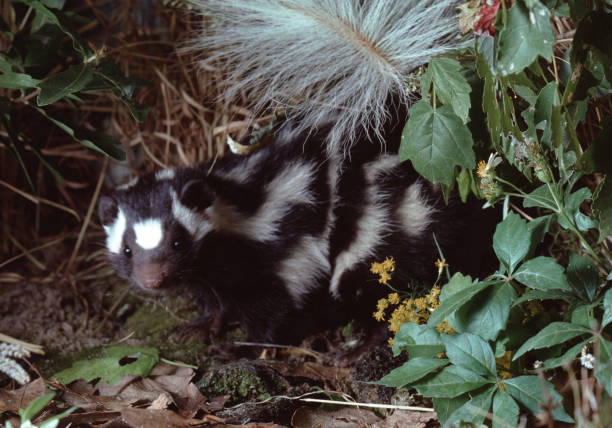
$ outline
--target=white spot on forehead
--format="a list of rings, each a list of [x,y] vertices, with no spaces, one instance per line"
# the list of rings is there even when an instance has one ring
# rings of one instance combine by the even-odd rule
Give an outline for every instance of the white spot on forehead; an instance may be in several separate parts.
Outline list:
[[[162,221],[159,219],[150,218],[134,224],[133,228],[136,238],[135,242],[142,248],[148,250],[156,248],[159,245],[163,238],[163,228]]]
[[[109,226],[103,225],[104,229],[107,235],[106,245],[109,252],[114,253],[119,253],[123,242],[123,238],[126,228],[126,219],[125,215],[119,207],[117,217],[113,223]]]
[[[181,203],[175,191],[171,189],[172,205],[172,212],[175,219],[192,235],[195,240],[200,240],[209,232],[212,226],[210,222],[207,218],[196,211],[189,208]]]
[[[173,169],[162,169],[164,170],[160,170],[155,173],[155,178],[158,180],[170,180],[174,179],[175,175],[175,170]]]

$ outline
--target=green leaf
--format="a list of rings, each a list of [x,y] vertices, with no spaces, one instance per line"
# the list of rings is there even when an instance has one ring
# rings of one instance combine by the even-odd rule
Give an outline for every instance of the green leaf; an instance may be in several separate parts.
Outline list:
[[[452,295],[452,299],[449,299],[442,301],[441,306],[436,309],[428,320],[427,325],[433,328],[441,323],[465,304],[481,291],[488,287],[493,283],[489,282],[474,284]],[[471,283],[471,279],[469,276],[465,277],[459,273],[456,273],[451,279],[448,285],[455,283],[465,283],[468,279]]]
[[[455,313],[454,318],[448,321],[454,329],[459,332],[466,332],[475,334],[486,340],[495,340],[499,334],[506,326],[511,307],[517,296],[511,284],[504,282],[497,282],[479,294]]]
[[[432,73],[436,94],[442,103],[450,105],[458,117],[465,123],[468,121],[468,116],[470,108],[470,97],[471,87],[465,78],[461,73],[461,64],[453,59],[438,57],[430,60],[427,71]]]
[[[564,211],[566,215],[576,223],[580,222],[579,218],[581,214],[579,210],[581,204],[587,199],[592,199],[591,191],[587,187],[583,187],[572,193],[568,191],[564,199]],[[570,229],[571,227],[566,217],[562,215],[558,215],[557,218],[560,225],[566,229]],[[586,223],[581,226],[586,226],[587,230],[593,224]]]
[[[443,398],[433,397],[433,405],[437,415],[439,421],[444,427],[448,427],[447,421],[454,412],[465,404],[469,399],[466,394],[455,398]]]
[[[568,349],[565,353],[558,357],[551,358],[544,361],[541,367],[542,370],[548,370],[554,368],[559,367],[572,360],[580,353],[582,349],[593,338],[589,338],[582,341]]]
[[[472,371],[451,364],[432,376],[411,385],[422,395],[428,397],[454,398],[466,392],[471,391],[492,382],[485,379]]]
[[[592,206],[594,212],[597,216],[599,220],[600,233],[599,240],[600,243],[608,236],[612,234],[612,175],[608,174],[606,177],[605,181],[594,199]]]
[[[590,146],[586,149],[580,158],[578,165],[584,172],[589,173],[599,172],[608,174],[612,173],[612,144],[609,143],[612,139],[612,117],[606,116],[601,123],[602,129],[592,142]]]
[[[472,179],[470,170],[466,168],[462,168],[460,173],[457,179],[458,188],[461,200],[463,203],[467,202],[467,198],[468,198],[472,182]]]
[[[542,88],[539,94],[535,105],[534,118],[535,125],[544,123],[544,134],[541,141],[550,146],[551,143],[553,116],[558,120],[559,113],[560,99],[558,93],[556,82],[552,81]]]
[[[600,355],[600,360],[595,368],[595,376],[599,382],[603,385],[608,395],[612,395],[612,342],[600,337],[599,343]]]
[[[40,106],[45,106],[74,93],[81,91],[93,78],[93,72],[91,68],[88,64],[80,64],[82,65],[72,66],[64,71],[51,76],[43,81],[39,84],[40,92],[37,98],[37,104]]]
[[[131,346],[114,346],[104,349],[105,356],[97,359],[76,361],[70,368],[61,371],[52,376],[53,379],[64,384],[68,384],[73,381],[79,379],[83,379],[88,382],[99,377],[101,381],[105,381],[110,385],[114,384],[122,377],[126,375],[134,375],[146,377],[159,360],[158,350],[151,348],[143,348]],[[121,364],[124,358],[136,359],[126,364]]]
[[[410,109],[410,117],[403,131],[400,149],[400,160],[410,159],[415,169],[422,175],[431,181],[449,186],[453,183],[455,175],[455,169],[457,165],[472,169],[475,165],[475,158],[471,133],[449,106],[441,106],[434,110],[426,100],[421,100]]]
[[[57,126],[63,131],[74,138],[78,142],[91,149],[112,157],[117,160],[125,160],[125,153],[121,148],[121,143],[115,138],[107,134],[91,131],[84,129],[75,129],[64,123],[48,115],[44,109],[35,107],[36,110],[46,118]]]
[[[440,336],[446,348],[446,354],[452,364],[465,368],[485,377],[496,378],[496,360],[490,345],[480,337],[469,333],[445,335]]]
[[[612,320],[612,289],[608,289],[605,293],[603,303],[604,309],[604,313],[603,315],[601,329],[605,328]]]
[[[410,384],[424,377],[433,371],[448,364],[449,360],[436,358],[426,358],[419,357],[415,358],[411,358],[401,366],[396,368],[377,382],[375,383],[391,387],[402,387]]]
[[[601,306],[599,303],[591,303],[589,304],[580,304],[574,307],[572,311],[571,310],[570,322],[576,325],[580,325],[593,330],[598,323],[594,316],[593,308]]]
[[[544,387],[552,397],[554,403],[560,403],[552,412],[553,417],[559,421],[572,423],[573,419],[566,413],[561,403],[563,398],[560,395],[548,381],[542,381],[536,376],[520,376],[508,380],[504,380],[503,383],[510,395],[516,400],[530,410],[534,414],[539,414],[542,410],[542,406],[546,404],[544,392]]]
[[[552,48],[555,38],[550,18],[550,10],[536,0],[532,9],[528,9],[522,2],[518,1],[508,10],[506,24],[499,33],[499,55],[498,70],[503,75],[516,74],[531,65],[539,55],[550,62],[553,54]]]
[[[40,82],[40,80],[32,78],[30,75],[22,73],[7,72],[3,72],[0,76],[0,86],[9,89],[19,89],[32,88],[37,87]]]
[[[548,257],[540,256],[529,260],[520,266],[513,276],[513,278],[530,288],[542,290],[559,289],[568,291],[572,290],[565,276],[563,267],[557,264],[554,259]]]
[[[563,300],[569,303],[574,303],[577,299],[573,294],[569,292],[557,289],[541,290],[533,289],[535,290],[528,290],[518,299],[512,304],[515,306],[526,301],[537,300]]]
[[[402,325],[399,330],[394,339],[394,343],[392,348],[394,356],[397,356],[402,350],[406,350],[411,358],[432,358],[445,350],[444,346],[440,338],[440,334],[433,328],[423,325],[419,325],[413,322],[407,322]]]
[[[567,278],[570,285],[579,292],[583,299],[590,301],[593,301],[600,283],[597,267],[591,259],[574,254],[569,254],[569,263],[567,269]]]
[[[29,421],[37,415],[41,411],[52,401],[56,394],[55,392],[49,392],[32,400],[25,410],[20,410],[19,413],[21,417],[22,421]]]
[[[493,401],[493,407],[492,428],[501,428],[514,427],[518,426],[519,406],[512,397],[501,388],[496,391]]]
[[[483,423],[491,407],[491,403],[496,387],[491,387],[486,389],[486,390],[472,396],[472,398],[451,414],[446,423],[450,426],[465,426],[464,423],[471,424],[468,426],[481,426]]]
[[[544,184],[537,188],[528,195],[523,201],[523,205],[525,208],[534,207],[541,207],[549,209],[556,212],[558,211],[558,205],[553,196],[551,192],[558,192],[558,186],[555,184]]]
[[[513,358],[513,361],[517,359],[525,353],[531,350],[536,349],[545,348],[560,344],[579,336],[586,334],[592,335],[592,331],[586,327],[564,322],[553,322],[544,328],[537,334],[526,341],[516,352]]]
[[[518,214],[511,212],[502,222],[498,224],[493,237],[493,247],[495,252],[501,263],[505,266],[509,273],[513,272],[517,265],[527,254],[529,250],[532,236],[525,221],[521,219]]]
[[[502,132],[501,119],[501,112],[497,97],[497,81],[494,75],[494,41],[493,37],[487,36],[482,36],[477,39],[476,45],[478,54],[476,59],[476,63],[479,76],[484,80],[482,107],[483,111],[486,113],[489,132],[494,147],[499,147],[500,136]]]

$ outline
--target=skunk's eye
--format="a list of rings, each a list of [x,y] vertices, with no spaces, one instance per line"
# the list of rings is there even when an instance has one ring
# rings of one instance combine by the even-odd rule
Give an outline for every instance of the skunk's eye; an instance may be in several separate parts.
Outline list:
[[[126,257],[131,258],[132,254],[132,252],[129,246],[126,245],[123,251]]]
[[[174,249],[180,249],[184,246],[183,245],[182,241],[178,240],[175,240],[172,245],[173,245]]]

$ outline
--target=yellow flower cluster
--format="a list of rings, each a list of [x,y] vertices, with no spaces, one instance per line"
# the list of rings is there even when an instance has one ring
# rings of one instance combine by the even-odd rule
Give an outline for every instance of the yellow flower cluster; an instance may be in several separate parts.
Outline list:
[[[393,258],[386,257],[383,262],[379,263],[375,262],[371,264],[371,270],[370,268],[371,273],[379,275],[379,283],[387,285],[391,278],[391,274],[395,269],[395,262]]]
[[[439,296],[440,294],[440,288],[436,285],[426,296],[417,298],[409,298],[401,300],[398,293],[391,293],[385,298],[379,300],[377,304],[377,312],[373,313],[373,317],[378,321],[384,321],[386,316],[386,312],[390,305],[396,306],[391,313],[388,319],[389,327],[390,332],[397,333],[404,322],[414,322],[420,324],[424,324],[428,319],[433,311],[440,306]],[[440,332],[450,334],[454,332],[446,321],[435,328]]]

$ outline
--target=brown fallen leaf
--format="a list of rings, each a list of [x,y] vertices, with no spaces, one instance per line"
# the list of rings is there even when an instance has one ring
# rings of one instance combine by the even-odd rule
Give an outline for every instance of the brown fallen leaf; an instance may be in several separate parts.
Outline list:
[[[117,426],[138,428],[142,427],[151,428],[187,428],[197,424],[201,424],[202,420],[187,419],[172,411],[160,409],[143,409],[126,407],[121,411],[120,415],[100,426],[104,428],[116,427]]]
[[[282,361],[270,361],[266,363],[272,368],[285,377],[289,376],[294,377],[304,377],[315,380],[322,381],[328,381],[332,380],[336,381],[345,379],[349,375],[350,369],[342,367],[331,366],[327,366],[312,362],[305,362],[298,365],[288,364]]]
[[[433,412],[419,412],[403,410],[395,410],[392,415],[377,423],[373,424],[371,428],[402,428],[406,427],[417,428],[425,428],[432,421],[437,421],[437,414]]]
[[[0,413],[9,412],[16,413],[20,409],[24,409],[36,398],[50,391],[47,388],[43,379],[39,378],[13,391],[8,391],[0,388]]]
[[[313,428],[317,427],[324,428],[358,428],[369,427],[382,420],[370,410],[351,408],[343,408],[336,410],[326,410],[304,406],[297,409],[294,413],[291,420],[292,427],[297,428]]]

